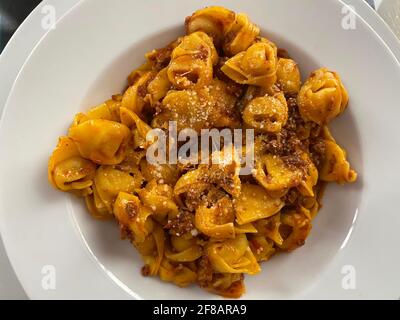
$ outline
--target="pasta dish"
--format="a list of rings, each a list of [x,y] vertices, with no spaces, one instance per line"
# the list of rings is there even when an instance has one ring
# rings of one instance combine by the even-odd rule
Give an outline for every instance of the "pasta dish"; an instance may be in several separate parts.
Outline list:
[[[113,219],[119,227],[121,238],[129,240],[141,255],[144,263],[141,272],[143,276],[154,276],[182,287],[196,284],[208,291],[225,297],[238,298],[245,292],[244,275],[255,275],[261,271],[260,263],[282,252],[289,252],[303,246],[312,228],[312,222],[322,205],[321,201],[325,185],[330,182],[341,184],[353,182],[358,178],[346,158],[346,151],[335,141],[327,125],[346,110],[350,98],[338,74],[326,68],[315,70],[303,83],[298,66],[288,52],[260,34],[260,30],[244,13],[236,13],[221,7],[207,7],[194,13],[185,20],[186,34],[162,48],[146,53],[146,63],[129,74],[126,90],[86,112],[76,114],[66,136],[61,136],[48,162],[48,181],[57,189],[83,198],[90,213],[95,219]],[[252,139],[242,139],[234,145],[224,142],[214,149],[195,147],[190,159],[208,161],[189,161],[169,154],[160,164],[149,159],[149,151],[161,138],[153,132],[161,133],[167,138],[161,145],[170,151],[173,144],[183,147],[185,140],[171,138],[170,124],[175,125],[180,138],[183,131],[197,143],[204,132],[252,133]],[[245,155],[253,160],[249,171],[244,173],[241,158]],[[211,161],[216,156],[220,161]]]

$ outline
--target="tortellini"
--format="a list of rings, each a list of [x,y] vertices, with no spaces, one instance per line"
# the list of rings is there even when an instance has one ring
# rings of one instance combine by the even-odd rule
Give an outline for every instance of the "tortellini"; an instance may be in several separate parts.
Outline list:
[[[82,196],[92,193],[91,188],[95,174],[96,166],[91,162],[81,157],[77,147],[71,139],[67,137],[61,137],[58,144],[49,161],[48,168],[48,179],[51,184],[62,191],[68,191]]]
[[[114,121],[99,119],[95,119],[86,121],[70,128],[69,135],[76,145],[82,157],[90,160],[97,164],[108,165],[119,164],[124,160],[131,135],[129,128],[122,124]]]
[[[121,106],[130,110],[131,110],[137,114],[141,114],[144,108],[146,103],[147,87],[156,75],[153,71],[138,71],[136,78],[131,78],[133,83],[125,92],[122,97]]]
[[[202,172],[198,169],[196,170],[190,171],[183,175],[176,183],[174,189],[174,195],[177,202],[182,206],[186,206],[191,210],[195,210],[200,203],[200,197],[211,187],[209,183],[201,178]],[[196,199],[199,201],[192,201]],[[189,200],[187,204],[185,201]]]
[[[218,80],[213,80],[210,86],[196,90],[170,91],[162,101],[161,112],[153,118],[152,127],[166,128],[170,121],[176,121],[178,131],[188,128],[193,129],[200,133],[201,129],[217,127],[234,127],[239,125],[239,114],[235,108],[236,98],[228,93],[226,84]]]
[[[139,198],[129,193],[124,192],[120,192],[117,197],[114,204],[113,209],[113,213],[121,228],[125,228],[130,235],[130,237],[135,244],[139,244],[145,242],[146,238],[150,235],[155,227],[155,222],[151,219],[152,211],[148,208],[142,205]]]
[[[192,262],[196,260],[202,256],[202,246],[198,245],[196,239],[192,238],[193,239],[187,239],[180,237],[175,236],[171,236],[171,250],[167,251],[165,255],[170,261],[181,262]]]
[[[125,171],[117,169],[115,166],[100,166],[97,171],[94,179],[98,195],[110,212],[112,210],[113,204],[115,199],[121,191],[129,193],[133,193],[135,190],[140,188],[143,182],[143,178],[139,170],[134,170],[138,168],[132,168],[131,170]]]
[[[233,222],[235,218],[235,213],[233,209],[233,206],[230,200],[226,198],[222,198],[216,205],[210,208],[204,205],[199,207],[196,211],[195,218],[195,225],[198,230],[208,236],[218,239],[235,238],[235,228]]]
[[[224,41],[224,36],[228,29],[235,20],[235,13],[225,8],[216,6],[211,6],[197,11],[191,16],[186,18],[185,24],[186,28],[186,33],[190,34],[197,31],[202,31],[209,35],[217,46],[221,46]]]
[[[152,180],[144,188],[139,191],[139,196],[143,204],[152,210],[154,213],[153,215],[155,219],[161,222],[165,219],[168,214],[174,215],[178,214],[178,207],[174,201],[173,196],[173,191],[172,187],[166,184],[159,184],[156,180]]]
[[[258,97],[250,101],[245,108],[243,112],[243,120],[245,124],[259,132],[276,133],[281,131],[282,127],[286,124],[288,117],[288,109],[286,100],[283,94],[282,93],[272,96]]]
[[[210,243],[206,248],[207,254],[213,267],[217,272],[224,273],[246,273],[251,275],[260,272],[260,267],[253,253],[250,248],[246,235],[240,234],[234,239],[231,239],[220,242]]]
[[[92,217],[100,220],[113,219],[118,225],[121,239],[128,239],[143,259],[142,276],[154,276],[181,287],[196,284],[209,292],[229,298],[238,298],[245,293],[244,276],[260,273],[260,263],[267,261],[280,252],[295,250],[304,244],[312,228],[312,221],[321,207],[325,185],[330,181],[342,184],[356,181],[358,175],[350,166],[346,153],[329,132],[327,125],[346,109],[349,98],[338,74],[325,68],[317,69],[302,86],[299,66],[286,51],[260,34],[260,28],[251,22],[245,14],[233,12],[223,7],[211,6],[197,11],[185,19],[186,33],[163,47],[150,51],[145,55],[146,61],[128,75],[126,89],[88,111],[75,114],[67,136],[61,137],[48,162],[48,180],[53,187],[83,198]],[[189,154],[181,153],[183,146]]]
[[[159,272],[160,279],[167,282],[172,282],[181,287],[185,287],[192,283],[196,282],[197,276],[195,270],[193,270],[188,266],[184,265],[181,263],[177,264],[173,262],[166,258],[164,258],[161,264]]]
[[[222,7],[214,6],[196,11],[192,16],[186,18],[185,24],[187,35],[197,31],[202,31],[211,36],[216,46],[222,47],[226,56],[230,57],[248,49],[249,46],[254,43],[260,32],[259,27],[249,21],[248,16],[242,13],[236,14],[233,12]]]
[[[298,211],[290,211],[282,214],[281,218],[281,222],[280,231],[283,238],[283,242],[278,247],[283,250],[292,251],[299,247],[304,245],[306,239],[311,229],[311,220],[309,216],[309,212],[303,208]]]
[[[242,84],[255,85],[263,87],[268,87],[274,84],[277,78],[277,52],[276,48],[268,42],[258,42],[249,47],[246,51],[243,51],[226,61],[221,70],[231,79],[238,83]]]
[[[266,154],[256,163],[256,167],[253,172],[253,175],[258,182],[268,191],[272,192],[276,192],[284,194],[290,188],[298,186],[302,180],[303,174],[301,169],[287,166],[281,158],[275,155]]]
[[[320,125],[326,125],[343,112],[347,106],[349,98],[346,90],[338,74],[325,68],[321,68],[313,72],[308,80],[302,86],[298,95],[297,99],[300,112],[303,117]]]
[[[239,177],[240,164],[233,159],[231,161],[224,163],[207,165],[202,164],[195,170],[190,171],[180,177],[174,188],[174,194],[178,203],[191,209],[194,210],[200,205],[205,203],[207,206],[217,203],[223,196],[226,193],[233,197],[239,196],[241,189],[241,181]],[[188,203],[185,202],[189,199]]]
[[[228,56],[232,56],[237,54],[248,49],[251,44],[255,41],[260,32],[259,27],[250,22],[246,14],[240,13],[236,14],[235,21],[227,28],[225,36],[225,40],[223,46],[224,53]]]
[[[322,165],[320,173],[320,177],[322,181],[331,182],[336,182],[342,184],[349,182],[354,182],[357,177],[357,173],[350,168],[350,164],[346,159],[346,152],[334,141],[329,140],[325,140],[325,158]]]
[[[179,89],[200,88],[207,85],[212,81],[213,75],[213,65],[217,64],[218,55],[211,39],[203,32],[199,31],[184,37],[181,43],[173,50],[170,63],[167,71],[168,79],[175,87]]]
[[[255,221],[272,216],[279,212],[282,207],[284,206],[284,202],[279,198],[272,198],[261,186],[252,184],[243,184],[241,190],[241,194],[236,200],[236,216],[237,220],[240,225]]]
[[[279,58],[277,65],[277,84],[285,94],[290,95],[296,95],[300,91],[301,85],[301,77],[299,69],[295,61],[291,59]]]

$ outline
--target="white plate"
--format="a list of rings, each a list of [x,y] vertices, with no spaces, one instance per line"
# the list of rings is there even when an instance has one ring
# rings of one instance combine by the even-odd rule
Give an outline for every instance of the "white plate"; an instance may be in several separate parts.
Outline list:
[[[13,35],[0,55],[0,118],[13,83],[21,68],[28,56],[47,30],[41,26],[41,22],[44,16],[42,12],[46,6],[51,6],[55,8],[56,12],[56,16],[60,18],[80,0],[44,0],[33,10]],[[7,257],[3,243],[0,236],[0,268],[2,272],[0,274],[0,299],[26,299],[27,297],[12,268]]]
[[[182,19],[200,6],[197,1],[180,1],[135,3],[127,0],[111,3],[105,0],[83,2],[62,19],[55,30],[47,34],[27,61],[16,82],[9,98],[1,129],[0,144],[3,156],[0,171],[1,194],[0,202],[2,235],[17,274],[30,297],[37,298],[123,298],[130,297],[153,298],[206,298],[211,296],[196,288],[180,289],[153,279],[139,277],[140,260],[128,243],[119,241],[114,225],[91,220],[79,201],[51,190],[46,181],[46,162],[58,136],[64,133],[70,121],[72,114],[100,101],[122,88],[127,72],[142,61],[144,52],[166,43],[182,31]],[[396,214],[395,197],[396,166],[399,157],[395,132],[397,111],[394,103],[398,95],[393,88],[400,79],[400,66],[387,47],[363,20],[357,18],[357,29],[349,31],[341,28],[342,6],[338,1],[270,1],[219,1],[231,9],[245,12],[282,47],[287,48],[306,73],[321,65],[326,65],[340,72],[351,95],[351,105],[347,114],[338,120],[334,130],[339,140],[348,150],[352,163],[360,173],[360,183],[342,188],[332,187],[327,192],[324,207],[314,224],[314,229],[305,247],[291,254],[277,257],[263,267],[264,273],[246,279],[247,293],[243,298],[369,298],[373,297],[398,298],[400,280],[396,273],[400,264],[397,247],[400,237],[396,233],[399,220]],[[41,269],[46,265],[54,265],[57,274],[56,290],[43,290]],[[343,290],[341,269],[346,264],[356,268],[356,290]],[[163,12],[162,20],[155,12]]]

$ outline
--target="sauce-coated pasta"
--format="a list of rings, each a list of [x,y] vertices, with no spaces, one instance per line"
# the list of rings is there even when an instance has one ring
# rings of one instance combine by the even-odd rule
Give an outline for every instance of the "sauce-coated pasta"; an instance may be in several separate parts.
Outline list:
[[[350,167],[345,150],[337,144],[326,126],[347,109],[349,96],[338,74],[325,68],[318,69],[302,84],[299,66],[286,52],[260,34],[260,29],[243,13],[238,14],[221,7],[210,7],[197,11],[185,20],[186,34],[166,46],[146,53],[146,63],[130,73],[126,90],[87,112],[76,114],[67,136],[61,137],[48,163],[48,181],[57,189],[84,198],[89,211],[95,219],[114,219],[118,225],[123,239],[129,239],[144,261],[143,276],[154,276],[182,287],[195,283],[208,291],[227,297],[239,298],[245,291],[244,276],[258,274],[261,269],[260,263],[283,251],[291,251],[303,245],[312,228],[312,221],[321,207],[321,200],[325,184],[331,182],[342,184],[356,181],[357,173]],[[173,162],[153,164],[145,154],[156,139],[147,137],[154,128],[168,135],[170,121],[176,121],[177,130],[191,129],[196,140],[204,129],[254,130],[254,144],[242,143],[244,155],[254,146],[254,167],[248,175],[240,175],[241,163],[235,156],[226,162],[227,149],[223,145],[207,157],[223,156],[218,164]],[[203,149],[195,158],[203,156]]]

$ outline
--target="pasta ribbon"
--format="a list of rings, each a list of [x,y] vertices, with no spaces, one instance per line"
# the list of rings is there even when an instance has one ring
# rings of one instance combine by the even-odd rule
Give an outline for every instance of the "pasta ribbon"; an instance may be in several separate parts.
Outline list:
[[[133,86],[142,76],[153,69],[151,63],[147,60],[146,62],[137,68],[132,71],[129,75],[127,81],[128,79],[128,82],[129,86]],[[121,97],[121,102],[122,100],[123,94]]]
[[[301,88],[297,98],[297,101],[301,115],[306,119],[314,122],[322,126],[327,124],[332,120],[339,115],[346,109],[349,99],[348,94],[338,74],[325,68],[321,68],[313,72]]]
[[[127,150],[126,150],[131,136],[130,131],[126,126],[120,123],[112,121],[100,119],[95,119],[86,121],[70,128],[69,133],[70,138],[75,142],[81,156],[94,162],[101,165],[108,165],[119,164],[124,160]]]
[[[240,196],[236,200],[235,204],[236,210],[236,216],[238,224],[242,225],[272,216],[279,212],[282,207],[284,206],[284,202],[279,198],[271,198],[264,188],[260,186],[252,184],[242,184]]]

